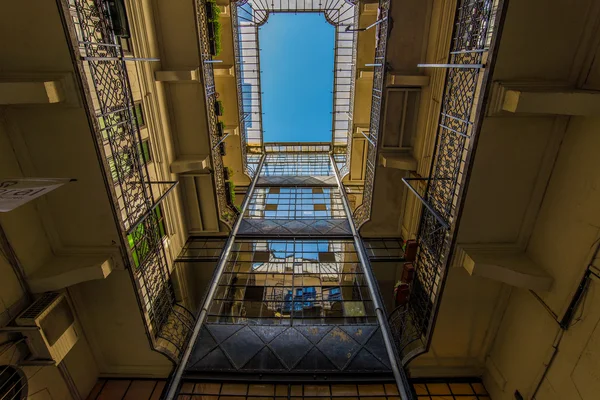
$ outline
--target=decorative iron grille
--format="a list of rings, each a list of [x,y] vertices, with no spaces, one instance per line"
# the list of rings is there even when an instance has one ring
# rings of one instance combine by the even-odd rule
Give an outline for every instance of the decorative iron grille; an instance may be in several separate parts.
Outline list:
[[[362,204],[354,211],[353,219],[357,228],[360,228],[363,224],[369,220],[371,214],[372,200],[374,188],[375,172],[377,161],[378,141],[381,122],[384,83],[385,77],[385,64],[388,32],[389,28],[389,14],[390,0],[381,0],[379,6],[381,23],[377,26],[377,42],[375,50],[373,88],[372,95],[370,121],[368,148],[364,185],[363,198]],[[350,162],[350,146],[347,150],[348,165]]]
[[[347,27],[358,27],[359,15],[359,7],[351,7],[346,10],[340,10],[339,14],[347,17],[336,24],[334,58],[334,75],[332,136],[332,142],[334,146],[350,146],[352,138],[354,101],[356,75],[356,61],[357,55],[358,33],[356,29],[352,31],[346,31]]]
[[[252,5],[245,1],[232,3],[231,9],[235,65],[240,129],[242,142],[242,157],[247,151],[246,146],[259,147],[263,145],[262,118],[262,107],[260,73],[260,53],[258,39],[258,29],[259,25],[255,19]],[[246,163],[245,156],[242,161]]]
[[[397,348],[404,355],[404,363],[428,349],[456,236],[460,212],[464,199],[466,186],[482,118],[482,111],[493,64],[492,35],[498,35],[491,29],[498,24],[498,10],[502,10],[502,0],[460,0],[455,15],[455,24],[448,61],[448,68],[442,101],[434,155],[430,173],[422,200],[425,206],[422,210],[417,238],[418,248],[415,264],[416,275],[408,305],[398,308],[391,313],[389,321]]]
[[[224,167],[222,157],[219,151],[219,145],[222,139],[218,136],[217,121],[218,123],[214,105],[216,101],[216,90],[214,72],[212,61],[212,56],[210,50],[208,28],[208,20],[206,12],[206,0],[196,0],[195,2],[200,56],[201,60],[201,68],[205,92],[206,108],[210,141],[214,183],[217,196],[220,219],[228,225],[232,227],[239,212],[235,207],[230,206],[227,200],[224,175],[223,176]]]
[[[338,122],[342,117],[346,116],[348,120],[346,126],[345,163],[340,169],[340,175],[342,179],[350,172],[350,167],[353,138],[353,126],[354,104],[356,77],[356,69],[355,71],[357,56],[358,34],[358,29],[352,32],[353,36],[352,45],[352,59],[350,64],[351,72],[349,87],[349,103],[336,105],[336,99],[334,96],[334,104],[333,141],[335,146],[336,130],[336,124],[339,124],[341,129],[344,125],[342,121]],[[355,6],[355,12],[354,24],[357,28],[358,26],[360,8]],[[335,75],[342,74],[346,74],[346,72],[341,70],[338,72],[336,67]],[[336,51],[337,49],[337,41],[336,43]],[[336,35],[339,33],[336,30]]]
[[[146,327],[153,346],[173,360],[178,359],[192,327],[193,316],[176,303],[162,238],[160,218],[155,211],[158,204],[171,189],[175,183],[164,193],[155,193],[152,185],[170,182],[150,182],[147,166],[140,151],[142,142],[138,124],[135,116],[133,99],[123,51],[114,33],[107,0],[66,0],[63,4],[64,15],[73,45],[79,74],[84,86],[88,89],[83,93],[95,116],[93,121],[101,162],[108,180],[112,183],[110,192],[128,257],[131,273],[136,286],[136,294],[143,312]],[[160,347],[161,339],[171,342],[174,346]]]
[[[239,118],[239,124],[241,144],[242,162],[243,170],[251,179],[255,173],[254,163],[249,162],[248,157],[249,157],[246,144],[248,143],[247,131],[248,125],[247,120],[252,117],[252,111],[246,108],[245,109],[243,94],[244,84],[242,75],[240,42],[241,38],[240,32],[237,21],[239,21],[237,7],[233,3],[230,10],[231,14],[233,40],[234,48],[235,70],[237,90],[237,99]]]

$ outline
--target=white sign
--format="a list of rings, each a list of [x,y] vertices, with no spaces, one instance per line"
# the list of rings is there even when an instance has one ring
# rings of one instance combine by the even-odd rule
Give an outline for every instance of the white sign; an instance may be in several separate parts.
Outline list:
[[[71,179],[49,178],[16,178],[14,179],[0,179],[0,212],[7,212],[12,210],[65,184],[72,180]]]

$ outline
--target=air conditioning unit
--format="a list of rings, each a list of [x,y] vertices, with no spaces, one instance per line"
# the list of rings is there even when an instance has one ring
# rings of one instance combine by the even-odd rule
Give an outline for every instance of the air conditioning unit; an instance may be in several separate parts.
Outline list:
[[[53,360],[56,364],[60,363],[75,344],[79,337],[75,327],[76,321],[74,313],[66,296],[62,293],[48,292],[43,295],[17,317],[15,321],[16,325],[25,328],[20,332],[27,337],[26,341],[29,347],[33,360]]]

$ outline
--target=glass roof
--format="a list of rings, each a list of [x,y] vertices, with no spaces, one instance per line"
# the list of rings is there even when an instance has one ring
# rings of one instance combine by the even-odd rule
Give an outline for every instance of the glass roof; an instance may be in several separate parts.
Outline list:
[[[258,27],[266,22],[271,13],[284,12],[316,12],[323,13],[327,21],[336,27],[335,42],[333,97],[332,143],[337,146],[345,146],[348,142],[348,137],[352,127],[352,122],[357,35],[356,31],[345,31],[351,26],[358,26],[358,7],[351,1],[337,0],[243,0],[231,9],[233,21],[236,63],[236,73],[238,81],[238,98],[242,136],[248,146],[262,146],[263,142],[259,46],[258,39]]]

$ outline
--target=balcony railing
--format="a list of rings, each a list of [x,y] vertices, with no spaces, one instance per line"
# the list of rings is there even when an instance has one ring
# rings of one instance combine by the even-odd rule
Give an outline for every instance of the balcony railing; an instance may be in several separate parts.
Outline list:
[[[486,98],[492,73],[499,34],[499,28],[504,9],[502,0],[460,0],[457,5],[453,35],[447,64],[424,64],[419,66],[447,69],[433,159],[429,178],[405,178],[404,181],[423,203],[417,239],[418,249],[415,264],[416,274],[408,303],[394,310],[390,316],[390,324],[397,348],[402,354],[404,363],[427,350],[430,344],[448,270],[451,261],[475,150],[481,126]],[[409,184],[414,179],[427,181],[424,194],[420,193]]]
[[[358,36],[358,30],[346,31],[348,27],[357,28],[359,19],[359,6],[350,7],[347,3],[336,15],[334,20],[336,28],[335,36],[334,71],[332,138],[333,146],[349,146],[352,141],[354,101],[356,74],[356,67]]]
[[[163,241],[160,218],[155,210],[177,182],[154,182],[150,180],[148,168],[143,159],[141,136],[134,109],[134,104],[126,64],[127,60],[114,32],[108,1],[100,0],[62,0],[62,13],[68,32],[79,79],[84,88],[83,96],[93,125],[97,151],[110,191],[115,218],[120,228],[121,245],[128,257],[126,263],[136,287],[136,295],[144,317],[145,324],[152,346],[174,360],[179,358],[193,324],[193,316],[176,302]]]
[[[358,229],[370,219],[373,196],[375,175],[375,171],[377,163],[377,156],[379,135],[381,124],[383,94],[385,75],[385,68],[388,32],[389,28],[389,14],[390,0],[381,0],[379,4],[380,15],[379,18],[380,22],[377,27],[377,39],[374,62],[374,72],[369,133],[368,147],[362,204],[354,211],[353,219]],[[347,150],[347,165],[349,165],[351,158],[350,140]]]
[[[205,93],[206,112],[208,120],[208,127],[211,149],[213,176],[218,203],[220,219],[228,225],[232,227],[239,212],[236,208],[231,206],[227,200],[227,190],[225,186],[224,172],[224,167],[222,157],[219,151],[219,145],[223,139],[218,135],[217,123],[218,123],[214,105],[217,99],[213,63],[209,42],[208,21],[206,10],[206,0],[195,0],[196,12],[196,20],[197,26],[202,75]]]
[[[255,171],[249,167],[247,146],[251,146],[255,149],[259,149],[262,144],[262,105],[260,87],[260,75],[258,39],[258,30],[256,25],[245,16],[246,11],[242,9],[239,16],[237,3],[231,3],[231,15],[234,47],[235,69],[237,88],[237,99],[238,105],[243,169],[248,176],[252,177]]]

